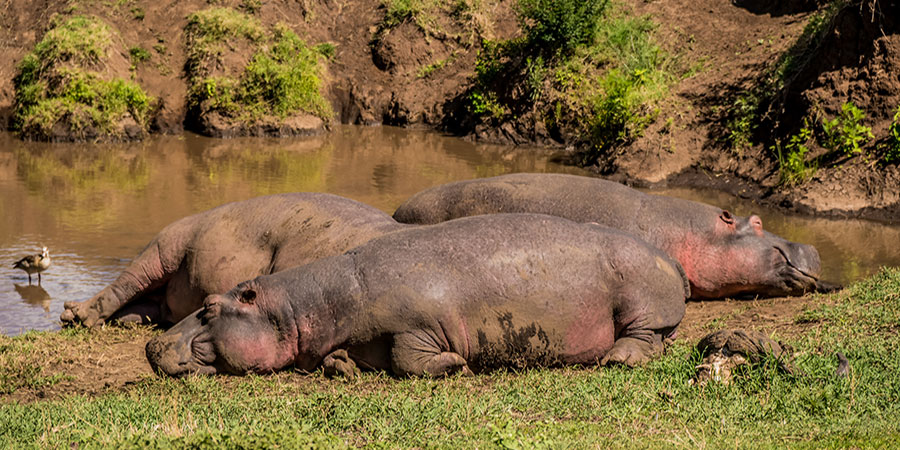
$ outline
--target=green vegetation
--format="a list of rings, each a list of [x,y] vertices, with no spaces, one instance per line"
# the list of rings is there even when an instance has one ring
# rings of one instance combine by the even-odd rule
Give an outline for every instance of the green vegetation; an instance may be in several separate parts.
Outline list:
[[[870,128],[865,126],[861,123],[865,118],[865,113],[858,108],[851,102],[846,102],[842,106],[840,115],[829,121],[822,121],[824,137],[822,144],[827,149],[840,152],[849,157],[863,152],[860,144],[864,144],[869,140],[874,138]]]
[[[145,13],[143,9],[139,7],[135,7],[130,10],[131,14],[132,12],[132,17],[136,20],[142,21],[145,17]]]
[[[279,25],[268,31],[253,17],[228,8],[212,8],[189,15],[186,31],[188,38],[188,72],[190,79],[189,106],[203,108],[202,114],[217,112],[238,122],[252,123],[265,117],[273,116],[282,119],[301,111],[313,114],[327,121],[333,115],[330,106],[319,92],[321,72],[320,56],[334,50],[333,44],[321,47],[322,53],[310,47],[285,25]],[[241,73],[210,74],[211,70],[235,41],[244,41],[253,48],[251,57]]]
[[[25,56],[18,66],[18,72],[14,80],[16,99],[13,129],[31,138],[46,139],[52,136],[54,127],[62,123],[72,137],[117,136],[125,134],[120,128],[123,117],[129,116],[142,128],[146,128],[152,99],[136,84],[119,78],[103,79],[95,69],[100,69],[107,59],[114,35],[107,25],[93,17],[75,16],[48,31],[31,52]]]
[[[805,125],[798,134],[791,136],[787,145],[782,149],[781,142],[777,140],[772,149],[776,154],[778,159],[782,183],[790,185],[799,184],[812,177],[816,173],[817,166],[815,161],[811,162],[807,161],[807,155],[809,151],[807,146],[812,138],[813,134],[812,130]]]
[[[134,46],[129,49],[129,55],[133,66],[135,67],[139,64],[150,59],[151,55],[149,51],[139,46]]]
[[[889,127],[889,134],[887,143],[885,149],[883,160],[888,163],[894,163],[900,161],[900,107],[899,105],[894,115],[891,123]]]
[[[377,41],[392,29],[405,22],[413,22],[427,36],[434,36],[451,39],[467,47],[475,43],[478,37],[490,36],[492,20],[487,9],[498,0],[457,0],[448,2],[437,0],[382,0],[385,13],[374,38]],[[449,16],[457,30],[452,32],[446,28],[451,24],[441,24],[437,17],[445,15]]]
[[[0,402],[0,446],[162,448],[167,446],[201,448],[372,446],[376,447],[629,448],[688,447],[692,448],[889,447],[900,438],[900,343],[896,336],[900,315],[900,269],[888,269],[839,293],[819,296],[796,319],[788,342],[795,350],[798,375],[788,375],[765,363],[739,369],[730,385],[712,383],[702,387],[687,384],[699,359],[690,342],[678,341],[661,357],[641,368],[578,368],[506,371],[471,377],[397,379],[371,372],[353,381],[328,380],[319,373],[308,375],[285,372],[269,376],[231,377],[192,377],[176,380],[148,376],[131,385],[99,396],[68,395],[58,398]],[[87,332],[33,333],[17,338],[0,337],[0,357],[20,365],[73,348],[99,352],[105,336],[125,333],[114,329]],[[837,351],[844,353],[852,366],[848,377],[835,377]]]
[[[261,9],[262,5],[262,0],[242,0],[241,8],[251,14],[256,14]]]
[[[534,111],[551,127],[565,128],[588,143],[592,150],[586,155],[586,162],[633,139],[656,117],[657,111],[652,104],[666,95],[668,87],[675,78],[674,59],[667,55],[653,40],[654,23],[647,17],[635,18],[622,7],[605,1],[571,2],[523,0],[519,3],[520,19],[525,35],[517,39],[500,42],[485,42],[476,62],[475,85],[469,95],[472,114],[494,121],[515,120]]]
[[[433,73],[441,69],[454,62],[458,54],[454,53],[446,58],[436,61],[433,63],[423,67],[417,72],[417,78],[427,78]]]
[[[518,0],[518,16],[520,25],[526,34],[526,42],[536,51],[555,53],[559,52],[568,55],[575,51],[579,46],[593,44],[595,40],[603,13],[610,0]]]

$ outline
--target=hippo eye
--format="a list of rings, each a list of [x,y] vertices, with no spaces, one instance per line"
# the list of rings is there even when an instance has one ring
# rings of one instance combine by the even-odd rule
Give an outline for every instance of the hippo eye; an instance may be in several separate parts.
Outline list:
[[[725,223],[730,225],[734,224],[734,218],[730,212],[726,210],[723,210],[720,216],[720,219],[725,222]]]
[[[253,304],[257,294],[256,294],[255,290],[250,289],[244,290],[241,295],[241,302],[249,304]]]

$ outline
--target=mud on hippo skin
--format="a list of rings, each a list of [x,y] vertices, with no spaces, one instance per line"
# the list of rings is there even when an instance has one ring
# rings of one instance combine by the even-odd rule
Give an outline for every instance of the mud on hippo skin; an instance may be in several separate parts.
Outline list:
[[[593,222],[632,233],[663,250],[682,264],[690,281],[693,298],[719,298],[733,296],[770,296],[797,295],[816,290],[829,291],[839,287],[819,280],[820,260],[817,250],[809,245],[791,242],[764,230],[759,216],[739,217],[717,207],[697,202],[642,193],[618,183],[595,178],[560,174],[533,174],[523,173],[453,183],[437,186],[414,195],[396,210],[394,218],[404,223],[431,224],[460,217],[504,212],[539,213],[554,215],[580,222]]]
[[[309,193],[291,193],[267,196],[231,203],[178,220],[161,231],[131,263],[116,280],[89,300],[82,302],[67,302],[60,319],[66,324],[81,323],[90,327],[114,320],[175,323],[201,307],[203,299],[210,294],[226,292],[241,281],[304,264],[326,256],[336,255],[387,232],[409,227],[398,223],[385,213],[356,201],[329,194]]]
[[[339,256],[243,282],[224,295],[213,295],[204,300],[204,307],[146,345],[148,359],[156,371],[177,377],[193,373],[266,373],[290,366],[307,371],[323,366],[327,374],[353,375],[361,369],[387,370],[397,375],[438,375],[477,372],[497,367],[553,366],[563,364],[640,364],[661,351],[665,337],[671,336],[684,315],[689,286],[679,264],[654,247],[626,233],[593,224],[581,224],[557,217],[529,214],[501,214],[459,219],[428,227],[411,228],[382,236]]]

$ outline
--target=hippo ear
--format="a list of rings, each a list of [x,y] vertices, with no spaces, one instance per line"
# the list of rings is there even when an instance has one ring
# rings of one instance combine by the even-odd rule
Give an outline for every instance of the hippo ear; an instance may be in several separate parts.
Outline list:
[[[729,225],[734,225],[735,221],[734,216],[727,210],[723,210],[719,217],[722,221]]]
[[[762,221],[760,217],[756,215],[751,215],[748,220],[751,226],[756,233],[761,236],[763,235],[763,225]]]
[[[241,293],[240,300],[243,303],[249,304],[253,304],[257,295],[255,290],[251,289],[246,289]]]

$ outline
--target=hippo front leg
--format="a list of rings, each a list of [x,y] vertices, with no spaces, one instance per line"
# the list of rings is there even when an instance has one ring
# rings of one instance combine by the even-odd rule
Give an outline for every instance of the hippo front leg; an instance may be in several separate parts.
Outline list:
[[[468,367],[465,359],[459,353],[442,351],[441,346],[431,334],[425,331],[414,331],[395,335],[392,349],[391,362],[393,372],[399,376],[442,376],[451,375],[460,372],[467,375],[472,373]]]
[[[325,376],[330,378],[337,376],[341,376],[349,378],[354,378],[360,374],[360,370],[356,364],[344,349],[340,349],[331,353],[325,357],[322,364]]]

